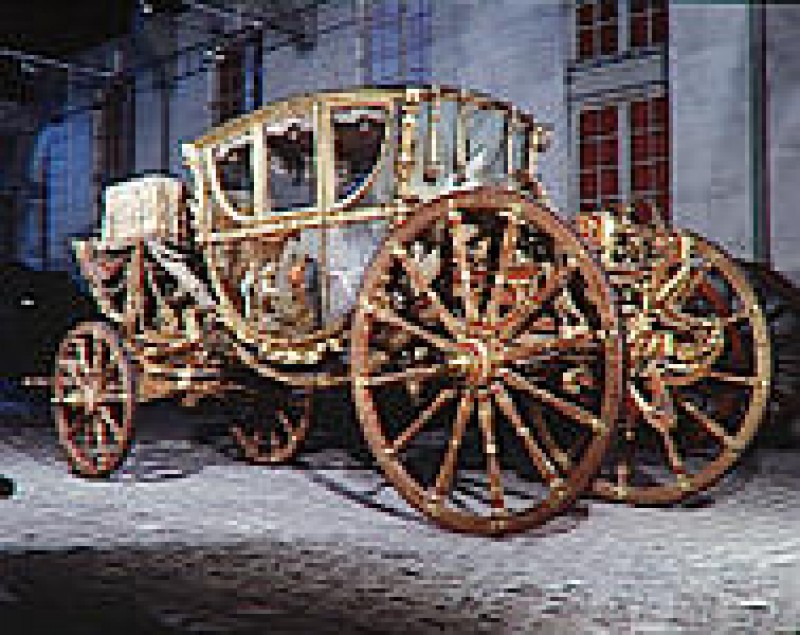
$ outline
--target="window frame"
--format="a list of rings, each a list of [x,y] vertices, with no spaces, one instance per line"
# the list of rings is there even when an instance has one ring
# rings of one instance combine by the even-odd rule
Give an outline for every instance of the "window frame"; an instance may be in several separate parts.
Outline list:
[[[623,185],[621,181],[622,165],[620,113],[620,104],[613,102],[600,104],[588,104],[578,112],[578,203],[581,211],[596,211],[623,199]],[[594,195],[585,195],[584,184],[589,179],[594,181]],[[614,187],[606,190],[607,178],[613,180]],[[595,117],[598,123],[584,125],[584,121],[588,122]],[[612,152],[608,152],[609,147],[615,148]]]
[[[671,156],[670,113],[668,93],[666,92],[647,95],[629,101],[627,106],[629,121],[629,141],[631,149],[629,162],[630,200],[636,206],[647,208],[654,206],[665,222],[669,222],[671,218]],[[643,107],[645,115],[643,122],[637,122],[634,111]],[[638,156],[636,137],[643,139],[644,151]],[[636,186],[640,180],[637,176],[637,172],[645,174],[646,187]]]
[[[574,17],[574,58],[579,62],[588,62],[595,59],[617,55],[622,51],[622,45],[620,34],[620,24],[623,20],[624,14],[621,10],[617,0],[577,0],[575,6]],[[590,52],[583,54],[584,35],[589,35]],[[605,47],[604,37],[610,33],[613,45]],[[607,11],[607,7],[614,8]]]
[[[655,46],[667,45],[669,34],[669,0],[630,0],[628,11],[628,43],[629,49],[634,50]],[[636,33],[636,22],[644,24],[644,41],[640,41]]]

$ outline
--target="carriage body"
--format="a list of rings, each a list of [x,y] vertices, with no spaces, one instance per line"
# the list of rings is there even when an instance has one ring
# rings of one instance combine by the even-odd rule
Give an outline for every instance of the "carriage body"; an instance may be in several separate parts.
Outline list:
[[[538,154],[545,148],[546,129],[513,106],[476,93],[440,88],[371,89],[313,94],[278,103],[233,121],[183,148],[194,182],[193,216],[198,250],[203,254],[212,288],[220,299],[220,319],[235,337],[240,355],[269,375],[279,368],[284,380],[294,383],[328,384],[342,381],[348,370],[340,362],[346,347],[346,329],[364,273],[386,236],[412,213],[415,205],[461,187],[482,183],[517,185],[532,182]]]
[[[131,439],[133,404],[172,396],[190,404],[211,396],[242,404],[248,394],[261,399],[257,417],[272,427],[231,424],[231,432],[246,458],[258,463],[282,462],[293,457],[308,430],[314,391],[340,388],[350,392],[364,435],[386,477],[409,503],[443,527],[474,533],[502,534],[542,524],[590,486],[600,496],[635,503],[673,502],[710,485],[724,473],[752,437],[763,413],[769,361],[765,327],[755,295],[726,256],[700,238],[618,212],[581,213],[572,226],[554,213],[535,174],[548,140],[547,128],[512,105],[475,92],[441,87],[399,87],[316,93],[280,101],[222,125],[182,148],[192,185],[165,177],[147,177],[109,188],[100,236],[75,242],[76,256],[108,323],[83,325],[66,337],[56,362],[54,404],[59,432],[74,469],[87,476],[106,476],[119,466]],[[678,406],[693,417],[718,445],[693,474],[682,460]],[[745,387],[745,396],[686,398],[677,392],[711,379]],[[630,450],[654,445],[661,449],[663,474],[651,483],[633,473],[647,462]],[[468,504],[457,490],[460,478],[475,479],[485,491]],[[246,374],[265,382],[254,389]],[[640,442],[640,431],[657,434]]]

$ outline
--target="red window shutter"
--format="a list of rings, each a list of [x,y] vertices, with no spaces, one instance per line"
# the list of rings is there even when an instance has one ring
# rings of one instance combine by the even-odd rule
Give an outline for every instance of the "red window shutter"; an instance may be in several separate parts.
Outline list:
[[[666,190],[669,185],[669,168],[667,160],[657,162],[653,168],[655,177],[655,187],[660,190]]]
[[[648,157],[648,137],[644,134],[634,134],[632,138],[632,162],[640,162],[644,160]]]
[[[667,42],[668,38],[668,18],[666,12],[653,14],[652,20],[652,44],[663,44]]]
[[[668,104],[666,96],[660,96],[652,100],[652,125],[657,126],[665,126],[668,121]]]
[[[616,168],[611,168],[609,169],[603,169],[601,173],[601,193],[604,197],[616,195],[618,192],[618,176]]]
[[[580,153],[580,166],[582,170],[594,168],[598,162],[597,143],[592,141],[581,142]]]
[[[600,5],[600,19],[606,21],[617,17],[617,0],[601,0]]]
[[[671,218],[671,196],[667,193],[662,193],[657,198],[657,205],[660,213],[665,220]]]
[[[591,26],[594,21],[594,3],[587,3],[578,7],[577,12],[577,22],[579,26]]]
[[[580,115],[580,136],[582,137],[597,135],[600,129],[599,120],[599,111],[595,110],[583,110]]]
[[[645,191],[649,189],[649,180],[648,167],[643,165],[634,165],[632,172],[632,189],[635,191]]]
[[[605,24],[601,27],[600,34],[600,53],[606,55],[615,54],[618,50],[618,39],[617,24],[616,21],[609,24]]]
[[[581,199],[595,199],[597,195],[597,176],[595,171],[586,171],[581,172],[580,181],[580,195]]]
[[[584,28],[579,31],[579,42],[578,53],[579,59],[586,59],[594,56],[594,32],[592,28]]]
[[[640,47],[648,45],[648,18],[646,14],[641,15],[635,15],[631,17],[630,44],[633,47]]]
[[[633,130],[645,130],[648,126],[648,101],[635,101],[631,103],[631,125]]]
[[[607,165],[611,164],[614,165],[618,164],[618,147],[616,138],[604,139],[600,144],[599,161],[602,164]]]
[[[614,134],[617,130],[617,110],[616,106],[607,106],[600,111],[600,116],[601,128],[604,134]]]
[[[665,131],[657,131],[648,136],[648,142],[649,156],[654,157],[664,157],[668,155],[667,132]]]

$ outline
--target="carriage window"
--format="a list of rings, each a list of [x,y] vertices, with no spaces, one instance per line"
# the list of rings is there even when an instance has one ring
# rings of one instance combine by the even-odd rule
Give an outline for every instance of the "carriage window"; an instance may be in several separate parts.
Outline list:
[[[297,119],[284,121],[267,127],[267,142],[269,161],[269,182],[272,211],[286,211],[314,206],[316,199],[316,179],[314,155],[314,132],[310,121]]]
[[[506,175],[507,154],[505,122],[505,113],[497,110],[478,109],[472,112],[467,122],[468,156],[467,175],[469,179],[484,182],[502,180]]]
[[[239,141],[235,143],[223,145],[215,149],[215,162],[221,188],[234,206],[244,212],[252,210],[253,200],[252,159],[253,150],[250,141]]]
[[[335,147],[336,199],[343,200],[357,192],[370,176],[380,160],[385,134],[387,114],[383,108],[343,108],[335,110],[332,114],[332,123]]]

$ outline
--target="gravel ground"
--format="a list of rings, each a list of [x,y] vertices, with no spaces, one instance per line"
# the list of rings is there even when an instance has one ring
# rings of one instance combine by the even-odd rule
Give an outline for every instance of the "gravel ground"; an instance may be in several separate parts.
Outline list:
[[[539,531],[500,540],[453,535],[431,527],[406,507],[373,471],[356,462],[343,449],[309,451],[298,466],[266,470],[235,462],[214,446],[196,441],[191,421],[179,418],[172,407],[153,407],[137,420],[142,436],[122,470],[109,481],[90,482],[69,476],[42,413],[26,419],[18,410],[0,408],[0,471],[16,480],[17,494],[0,502],[0,634],[35,633],[609,633],[752,633],[799,632],[800,616],[800,455],[791,451],[758,451],[709,498],[694,506],[669,509],[637,509],[591,501]]]

